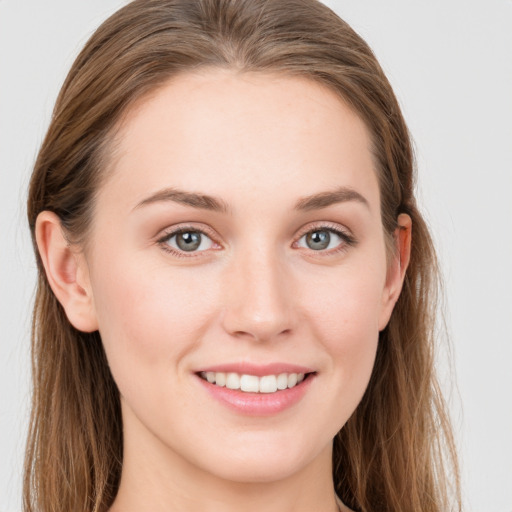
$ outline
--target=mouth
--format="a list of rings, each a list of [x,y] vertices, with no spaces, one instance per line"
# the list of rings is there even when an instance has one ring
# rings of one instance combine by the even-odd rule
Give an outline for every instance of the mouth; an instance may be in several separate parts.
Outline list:
[[[310,394],[310,389],[314,389],[317,371],[313,368],[286,362],[277,362],[262,364],[258,364],[246,361],[227,363],[200,368],[195,373],[197,381],[206,392],[214,399],[239,415],[267,417],[292,409],[300,404],[305,396]]]
[[[242,374],[234,372],[225,372],[203,371],[196,374],[203,380],[215,386],[245,393],[272,394],[289,389],[293,389],[316,373],[317,372],[301,373],[286,373],[272,374],[260,376],[248,374]]]

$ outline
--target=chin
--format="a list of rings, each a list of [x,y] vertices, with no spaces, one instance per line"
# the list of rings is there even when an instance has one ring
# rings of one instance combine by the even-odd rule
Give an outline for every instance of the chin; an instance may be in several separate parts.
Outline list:
[[[271,436],[265,440],[259,436],[258,442],[234,443],[230,446],[224,446],[220,454],[218,448],[206,458],[202,459],[201,464],[204,470],[225,480],[242,483],[268,483],[287,479],[309,466],[318,463],[326,457],[330,463],[332,442],[328,440],[327,445],[319,446],[308,446],[291,436],[287,439]]]
[[[227,461],[223,467],[212,468],[212,472],[218,477],[224,480],[243,484],[258,483],[269,483],[284,480],[294,475],[307,465],[306,461],[289,459],[289,457],[275,458],[264,460],[255,457],[255,459]]]

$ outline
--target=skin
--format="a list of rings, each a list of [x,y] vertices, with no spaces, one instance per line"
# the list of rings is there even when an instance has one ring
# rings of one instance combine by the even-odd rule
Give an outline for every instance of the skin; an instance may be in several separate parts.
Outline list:
[[[51,286],[74,326],[85,331],[100,330],[112,372],[121,394],[125,446],[121,486],[111,512],[187,510],[222,511],[336,511],[331,472],[332,439],[358,405],[371,375],[380,331],[385,327],[399,294],[408,260],[411,228],[408,216],[399,216],[395,255],[387,255],[380,215],[379,189],[366,125],[336,94],[307,79],[217,70],[179,76],[129,111],[118,133],[119,146],[108,177],[97,194],[92,227],[86,251],[66,245],[56,216],[46,211],[38,217],[37,240]],[[197,381],[196,370],[207,365],[244,361],[262,364],[277,361],[309,366],[317,373],[300,402],[276,415],[252,417],[233,411],[211,398]],[[218,197],[228,211],[212,211],[168,200],[144,201],[168,187]],[[207,232],[199,251],[179,254],[169,252],[169,245],[176,251],[176,238],[164,239],[172,229],[182,226]],[[295,204],[305,197],[342,188],[359,193],[365,200],[350,199],[300,212]],[[332,228],[350,236],[352,244],[330,232],[332,249],[316,250],[307,245],[305,233]]]

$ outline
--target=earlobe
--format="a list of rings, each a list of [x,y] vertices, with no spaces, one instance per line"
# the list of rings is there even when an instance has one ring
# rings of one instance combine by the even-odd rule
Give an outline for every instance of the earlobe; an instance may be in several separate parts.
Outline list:
[[[39,253],[41,257],[49,284],[57,299],[62,305],[71,324],[80,331],[91,332],[98,329],[86,263],[84,257],[71,247],[64,235],[59,217],[54,212],[44,211],[37,216],[35,234]]]
[[[407,268],[409,264],[411,249],[412,221],[409,215],[405,214],[399,214],[397,221],[398,226],[396,229],[394,235],[395,251],[389,264],[386,279],[386,284],[383,292],[381,314],[379,320],[379,331],[383,330],[388,323],[395,305],[401,292]]]

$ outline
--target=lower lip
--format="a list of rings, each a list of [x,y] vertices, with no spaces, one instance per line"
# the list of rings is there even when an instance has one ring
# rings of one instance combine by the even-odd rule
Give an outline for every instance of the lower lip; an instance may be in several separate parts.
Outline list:
[[[273,393],[250,393],[239,390],[234,390],[212,384],[198,376],[197,377],[205,389],[217,400],[238,413],[253,416],[264,416],[277,414],[291,407],[299,402],[305,395],[315,377],[315,374],[310,374],[301,383],[291,388],[283,390],[279,390]]]

